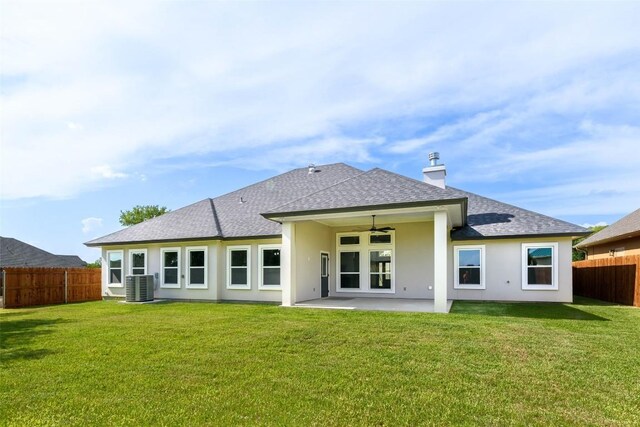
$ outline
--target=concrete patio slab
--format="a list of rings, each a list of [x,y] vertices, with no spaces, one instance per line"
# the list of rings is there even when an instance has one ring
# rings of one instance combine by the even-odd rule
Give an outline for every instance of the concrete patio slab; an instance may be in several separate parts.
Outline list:
[[[356,310],[385,311],[408,312],[434,312],[434,305],[433,300],[423,299],[361,298],[329,297],[325,298],[317,299],[296,303],[294,307],[329,309]],[[447,313],[451,308],[453,300],[447,300]]]

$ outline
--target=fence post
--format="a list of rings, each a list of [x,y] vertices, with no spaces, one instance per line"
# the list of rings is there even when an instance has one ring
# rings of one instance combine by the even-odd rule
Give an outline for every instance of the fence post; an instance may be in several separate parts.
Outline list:
[[[67,301],[68,297],[67,298],[68,284],[68,272],[65,268],[64,281],[64,302],[66,305]]]
[[[3,310],[5,308],[6,292],[6,271],[3,269],[1,273],[2,275],[2,306]]]

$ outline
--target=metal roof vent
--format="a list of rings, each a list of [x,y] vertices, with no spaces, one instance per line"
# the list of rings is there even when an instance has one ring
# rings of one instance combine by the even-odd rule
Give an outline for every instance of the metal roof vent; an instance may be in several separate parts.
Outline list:
[[[310,164],[308,167],[308,174],[312,174],[316,172],[316,166],[314,164]]]
[[[438,160],[440,159],[439,152],[430,152],[428,156],[430,162],[430,166],[434,166],[438,165]]]

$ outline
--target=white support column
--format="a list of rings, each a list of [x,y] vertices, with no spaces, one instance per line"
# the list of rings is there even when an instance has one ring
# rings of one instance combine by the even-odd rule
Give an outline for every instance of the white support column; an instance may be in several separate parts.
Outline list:
[[[282,306],[291,306],[295,305],[296,299],[296,265],[295,230],[295,223],[291,222],[283,222],[282,227],[281,264],[281,274]]]
[[[447,245],[448,237],[447,212],[443,211],[438,211],[434,213],[434,312],[447,313],[447,291],[448,251]]]

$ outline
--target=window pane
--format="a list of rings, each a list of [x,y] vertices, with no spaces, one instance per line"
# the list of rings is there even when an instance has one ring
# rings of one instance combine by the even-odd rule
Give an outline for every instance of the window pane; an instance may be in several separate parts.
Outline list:
[[[459,269],[459,284],[474,285],[480,285],[480,268],[475,268],[463,267]]]
[[[232,250],[231,253],[231,266],[247,266],[247,251],[245,250]]]
[[[324,256],[321,256],[321,276],[324,277],[328,276],[328,257]]]
[[[120,253],[110,253],[109,256],[109,267],[114,268],[121,268],[122,266],[122,254]]]
[[[552,285],[552,267],[528,267],[528,284],[532,285],[536,284],[545,285]]]
[[[265,267],[263,270],[263,285],[280,286],[280,267]]]
[[[480,267],[480,249],[466,249],[458,251],[459,261],[459,266],[475,266]]]
[[[355,245],[359,244],[359,236],[341,236],[340,239],[340,245]]]
[[[122,274],[121,269],[110,269],[110,279],[109,283],[122,283],[121,278],[122,278]]]
[[[205,283],[204,278],[204,268],[198,267],[194,268],[190,268],[190,283],[193,284],[203,284]]]
[[[190,266],[195,267],[204,267],[205,263],[205,258],[204,251],[202,250],[196,250],[194,251],[190,251]]]
[[[340,254],[341,272],[359,272],[359,258],[360,252],[341,252]]]
[[[263,266],[267,266],[278,267],[280,266],[280,249],[263,249]]]
[[[371,285],[371,289],[391,289],[391,274],[370,274]]]
[[[355,289],[360,288],[360,278],[359,274],[341,274],[341,280],[340,287],[343,288]]]
[[[545,265],[552,266],[552,252],[553,248],[549,247],[545,247],[541,248],[527,248],[528,258],[528,265]]]
[[[167,267],[177,267],[178,265],[178,252],[177,252],[171,251],[173,252],[164,252],[164,266]]]
[[[232,268],[231,271],[231,284],[234,285],[246,285],[247,283],[247,269],[245,268]]]
[[[372,244],[391,243],[391,235],[387,234],[373,234],[371,235],[370,236],[370,243]]]
[[[143,253],[133,253],[132,256],[132,267],[140,267],[144,268],[145,264],[145,254]]]
[[[391,250],[386,250],[384,251],[370,251],[370,272],[391,272]]]
[[[178,282],[178,272],[177,268],[165,268],[164,273],[164,283],[169,284],[177,284]]]
[[[144,268],[133,268],[132,270],[132,274],[135,275],[144,275],[145,273],[145,272]]]

